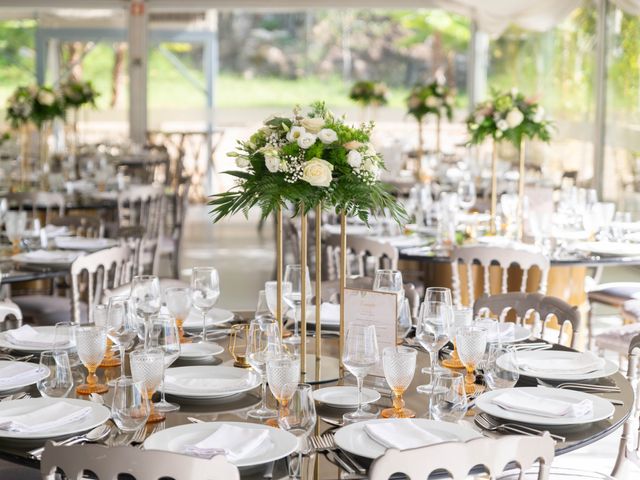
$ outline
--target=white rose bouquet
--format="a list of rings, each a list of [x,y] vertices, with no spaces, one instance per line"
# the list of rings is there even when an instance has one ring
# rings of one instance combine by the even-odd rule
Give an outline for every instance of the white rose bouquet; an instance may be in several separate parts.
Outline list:
[[[264,218],[288,202],[307,212],[319,205],[334,207],[337,212],[358,217],[366,222],[370,214],[387,208],[398,222],[405,221],[406,214],[401,206],[378,179],[384,163],[369,141],[373,124],[364,124],[358,127],[349,126],[326,109],[323,103],[318,102],[312,105],[309,111],[305,113],[299,108],[295,108],[291,117],[272,117],[266,120],[263,126],[245,142],[239,142],[238,150],[229,154],[242,170],[226,172],[238,179],[236,186],[229,191],[214,195],[209,204],[213,206],[214,222],[240,211],[246,212],[253,206],[260,206]]]
[[[37,93],[36,87],[30,87],[22,86],[16,88],[16,89],[7,100],[6,111],[6,118],[13,128],[18,128],[30,122],[33,109],[34,98]]]
[[[84,81],[71,78],[60,85],[60,87],[65,105],[75,108],[79,108],[86,104],[88,104],[95,107],[95,101],[99,93],[95,89],[90,81]]]
[[[455,97],[455,93],[442,79],[438,79],[426,84],[419,84],[414,86],[411,90],[406,100],[408,114],[416,118],[418,122],[422,121],[424,117],[430,114],[439,118],[445,116],[450,120],[452,119]]]
[[[492,98],[484,102],[479,103],[467,120],[467,129],[470,136],[469,144],[481,144],[488,136],[497,141],[507,140],[519,149],[522,139],[537,139],[547,142],[551,139],[552,122],[546,119],[543,107],[532,99],[528,99],[515,89],[505,93],[493,92]]]
[[[386,105],[388,101],[387,96],[388,90],[385,84],[381,82],[369,81],[357,81],[351,88],[349,95],[350,99],[364,106],[372,105],[377,106]]]
[[[44,123],[58,117],[63,117],[65,109],[62,97],[50,87],[44,86],[35,86],[23,87],[25,86],[16,88],[13,94],[9,97],[7,105],[7,118],[15,129],[16,128],[27,123],[32,122],[39,127]]]

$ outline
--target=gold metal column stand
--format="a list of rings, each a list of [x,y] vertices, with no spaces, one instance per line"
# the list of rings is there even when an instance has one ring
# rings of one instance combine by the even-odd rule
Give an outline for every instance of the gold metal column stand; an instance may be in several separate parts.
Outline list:
[[[282,339],[283,331],[282,300],[282,292],[283,274],[282,270],[283,266],[283,240],[282,235],[283,227],[282,208],[281,206],[277,208],[276,217],[276,270],[277,290],[276,317],[279,327],[280,334]]]
[[[345,321],[345,298],[347,257],[346,256],[347,249],[346,234],[346,222],[347,216],[345,212],[342,212],[341,216],[340,233],[340,271],[339,275],[340,295],[340,302],[339,351],[339,356],[340,374],[343,375],[344,367],[342,363],[342,358],[344,349],[345,333],[344,323]]]
[[[302,275],[301,286],[300,330],[301,330],[300,358],[301,380],[304,381],[306,369],[306,353],[307,331],[307,288],[306,277],[308,268],[307,253],[307,216],[304,210],[305,206],[301,203],[300,208],[301,232],[300,241],[301,275]]]
[[[517,217],[518,221],[517,240],[522,241],[524,234],[524,212],[525,190],[525,159],[526,155],[524,139],[521,139],[519,150],[519,176],[518,199],[518,210]]]
[[[494,140],[492,148],[491,187],[491,217],[490,234],[496,235],[497,204],[497,144],[495,140]]]

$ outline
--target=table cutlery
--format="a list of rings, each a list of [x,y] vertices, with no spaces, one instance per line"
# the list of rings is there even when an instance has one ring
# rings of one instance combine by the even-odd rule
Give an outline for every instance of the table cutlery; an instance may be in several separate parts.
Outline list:
[[[575,390],[592,393],[620,393],[621,389],[614,385],[607,385],[573,382],[565,382],[557,384],[552,384],[539,379],[537,379],[538,384],[545,387],[554,388]]]
[[[95,393],[91,393],[89,396],[89,400],[93,402],[98,404],[103,405],[105,404],[103,396],[99,394]]]
[[[475,420],[476,424],[485,430],[492,431],[503,431],[525,435],[534,436],[542,435],[544,431],[531,427],[513,423],[501,423],[495,419],[484,413],[477,414],[474,420]],[[554,434],[550,434],[551,438],[559,442],[564,442],[567,438]]]
[[[25,392],[20,392],[18,393],[9,395],[1,399],[0,402],[3,402],[15,400],[27,399],[31,398],[31,395]]]
[[[328,449],[329,449],[337,453],[339,450],[346,460],[353,465],[359,474],[365,474],[366,470],[348,453],[340,449],[336,444],[334,436],[331,434],[326,434],[321,437]]]
[[[192,423],[205,423],[205,421],[194,417],[187,417],[187,420],[191,422]]]
[[[57,442],[52,442],[56,446],[68,446],[87,442],[92,443],[97,442],[107,437],[111,432],[111,426],[104,424],[95,428],[83,435],[79,435]],[[41,457],[44,450],[44,446],[39,448],[35,449],[28,452],[31,456],[39,460]]]
[[[345,426],[344,422],[338,420],[325,417],[320,417],[321,420],[326,423],[335,427],[339,427],[338,428]]]
[[[321,436],[310,436],[309,441],[312,447],[310,452],[317,452],[324,453],[330,461],[339,466],[349,474],[354,474],[356,473],[354,469],[346,463],[343,459],[339,457],[335,451],[331,449],[326,446],[324,441]]]

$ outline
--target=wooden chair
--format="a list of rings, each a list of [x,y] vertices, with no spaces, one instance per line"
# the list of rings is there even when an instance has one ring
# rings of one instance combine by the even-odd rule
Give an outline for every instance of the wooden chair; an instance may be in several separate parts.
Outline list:
[[[45,210],[44,224],[50,223],[56,215],[60,217],[64,216],[66,203],[64,195],[61,193],[40,191],[41,192],[15,192],[7,194],[6,198],[10,208],[16,208],[20,211],[31,210],[31,213],[35,218],[40,208]]]
[[[91,216],[63,216],[52,219],[49,223],[52,225],[60,227],[64,226],[69,228],[70,232],[74,235],[90,238],[102,238],[104,235],[104,224],[100,218]]]
[[[592,330],[592,313],[594,304],[600,304],[615,308],[622,309],[624,317],[624,311],[623,307],[626,302],[631,301],[640,297],[640,282],[611,282],[598,285],[587,292],[587,296],[589,303],[589,310],[587,320],[588,341],[590,346],[593,337]]]
[[[496,316],[501,323],[505,321],[510,312],[514,312],[516,323],[522,325],[531,325],[532,333],[539,334],[541,338],[549,338],[559,344],[563,344],[564,336],[568,339],[569,346],[574,348],[579,338],[581,325],[579,312],[577,307],[571,305],[558,298],[535,293],[510,292],[496,295],[484,295],[475,301],[473,308],[475,316]],[[560,326],[556,339],[554,329],[548,329],[548,324],[555,322]],[[565,328],[568,323],[571,328],[571,334],[565,334]]]
[[[159,257],[167,256],[171,262],[172,277],[179,278],[180,251],[185,221],[186,213],[189,202],[189,198],[190,178],[183,178],[170,198],[170,209],[169,222],[165,228],[168,235],[163,235],[160,240],[159,249]]]
[[[458,247],[453,249],[451,256],[452,278],[452,287],[455,305],[462,306],[462,291],[466,286],[466,293],[469,305],[473,305],[476,298],[473,265],[478,263],[482,270],[483,292],[487,295],[491,295],[491,283],[490,266],[497,265],[501,270],[501,293],[506,293],[508,289],[508,268],[515,264],[521,268],[522,274],[519,291],[525,292],[530,269],[535,266],[540,270],[541,277],[538,289],[540,293],[546,294],[548,274],[550,266],[549,258],[538,252],[524,249],[476,245],[478,246]],[[467,281],[465,286],[461,285],[459,266],[460,262],[466,270]]]
[[[409,450],[400,451],[396,449],[390,449],[373,462],[369,474],[369,480],[388,480],[393,474],[402,473],[412,480],[426,480],[434,471],[447,471],[451,480],[462,480],[468,478],[469,472],[473,467],[483,466],[491,478],[495,478],[502,473],[507,465],[515,463],[519,466],[518,470],[523,471],[529,470],[535,463],[539,461],[539,480],[546,480],[554,455],[554,443],[549,434],[539,437],[513,436],[504,436],[496,439],[483,437],[463,442],[447,442]]]
[[[115,447],[108,447],[97,445],[55,446],[52,442],[47,442],[41,461],[41,473],[44,480],[56,479],[56,469],[61,469],[69,480],[79,480],[84,478],[84,471],[90,471],[100,480],[115,480],[127,474],[137,480],[189,480],[193,479],[208,480],[240,480],[240,475],[237,467],[227,461],[225,457],[220,455],[209,459],[197,458],[171,452],[147,450],[127,446]]]
[[[387,269],[398,270],[399,252],[397,248],[388,243],[378,241],[369,237],[351,236],[347,236],[347,276],[365,276],[374,277],[376,269]],[[340,235],[329,235],[325,242],[327,250],[328,272],[328,279],[333,280],[337,279],[340,266]]]

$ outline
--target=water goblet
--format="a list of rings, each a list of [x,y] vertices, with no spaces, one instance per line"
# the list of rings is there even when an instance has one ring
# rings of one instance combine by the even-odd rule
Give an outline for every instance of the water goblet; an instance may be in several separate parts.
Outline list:
[[[67,352],[58,350],[59,351],[43,351],[40,356],[40,367],[48,369],[49,373],[45,378],[38,380],[37,385],[38,390],[43,397],[54,398],[65,397],[69,394],[73,387],[74,381]]]
[[[261,402],[260,406],[251,410],[247,414],[249,417],[261,419],[272,418],[277,417],[278,412],[272,409],[268,408],[266,400],[267,388],[267,364],[270,358],[278,355],[280,348],[280,337],[278,323],[273,320],[263,318],[261,319],[252,321],[249,327],[248,338],[246,352],[248,362],[255,371],[260,375],[262,386]]]
[[[430,301],[424,303],[423,307],[416,331],[416,338],[422,347],[429,353],[430,361],[430,365],[429,370],[423,369],[423,373],[430,372],[431,384],[417,386],[417,391],[421,393],[432,393],[435,386],[434,382],[439,350],[449,342],[453,313],[450,305],[439,301]]]
[[[463,178],[459,183],[457,189],[458,199],[460,208],[464,211],[468,211],[472,208],[476,201],[476,190],[474,181],[470,178]]]
[[[76,392],[81,395],[88,395],[92,393],[104,393],[108,391],[108,386],[103,384],[98,383],[97,378],[96,371],[104,357],[106,349],[106,329],[94,325],[80,325],[74,326],[73,330],[78,356],[88,372],[86,379],[86,383],[81,385],[76,388]]]
[[[268,308],[275,319],[277,315],[277,281],[266,281],[265,284],[265,294]],[[284,317],[288,309],[287,302],[284,301],[284,297],[291,294],[292,284],[289,282],[282,281],[282,300],[281,304],[282,308],[282,316]]]
[[[188,343],[191,341],[184,337],[184,330],[183,325],[190,312],[191,306],[191,289],[187,287],[172,287],[165,289],[164,294],[166,305],[170,313],[174,316],[178,330],[180,339],[180,343]]]
[[[462,369],[464,366],[459,357],[455,339],[455,332],[459,328],[472,324],[473,320],[473,308],[469,307],[458,307],[453,309],[453,319],[450,325],[451,329],[449,336],[453,343],[453,351],[451,354],[450,358],[444,359],[442,363],[445,368]]]
[[[108,317],[108,305],[100,304],[95,304],[92,309],[92,317],[89,321],[94,323],[98,326],[107,329]],[[102,368],[121,366],[121,361],[113,356],[112,347],[113,349],[113,343],[107,334],[107,342],[105,356],[100,366]]]
[[[78,355],[76,348],[68,348],[71,346],[75,346],[74,342],[73,323],[66,321],[68,322],[57,322],[54,328],[54,338],[52,348],[53,351],[63,351],[67,352],[68,357],[75,385],[76,384],[80,384],[84,382],[84,378],[85,376],[81,368],[82,364]]]
[[[278,402],[279,407],[278,418],[285,417],[288,413],[288,404],[296,390],[300,373],[300,360],[297,355],[281,354],[268,359],[267,362],[267,375],[268,385],[272,393]],[[273,426],[278,426],[278,420],[270,419],[266,423]]]
[[[452,298],[451,290],[449,288],[441,287],[428,287],[425,292],[424,303],[434,301],[445,303],[451,306],[453,305]]]
[[[167,412],[176,411],[180,409],[179,405],[166,401],[164,385],[165,381],[166,369],[178,359],[180,355],[180,340],[177,326],[175,318],[171,315],[165,314],[158,314],[151,319],[154,330],[157,330],[158,334],[154,336],[154,348],[159,348],[164,354],[164,369],[160,391],[161,393],[161,399],[153,405],[155,410],[161,412]]]
[[[16,254],[20,253],[20,243],[23,233],[26,229],[27,217],[27,213],[23,211],[21,212],[10,211],[6,213],[5,220],[5,232],[7,237],[12,244],[12,253]]]
[[[151,410],[144,383],[142,382],[136,382],[130,377],[121,377],[116,380],[111,409],[113,420],[119,429],[124,432],[134,432],[141,428],[148,420]]]
[[[385,378],[393,393],[393,407],[382,410],[381,415],[385,418],[411,418],[415,417],[415,412],[405,407],[405,403],[402,396],[413,380],[416,364],[417,351],[413,348],[397,346],[399,347],[388,347],[383,350],[383,367]]]
[[[445,372],[437,374],[434,380],[434,393],[430,396],[429,411],[434,420],[450,422],[454,423],[459,421],[465,416],[467,409],[467,397],[465,392],[464,379],[463,375],[458,372]]]
[[[494,343],[489,345],[489,351],[485,361],[483,370],[485,383],[490,390],[509,388],[514,387],[519,378],[519,373],[517,367],[517,350],[512,346]]]
[[[312,393],[312,389],[311,385],[305,384],[297,384],[288,405],[287,414],[278,419],[278,426],[282,429],[291,433],[297,437],[298,441],[298,445],[296,449],[297,464],[291,461],[289,463],[289,474],[290,478],[306,478],[306,475],[302,475],[301,471],[303,463],[303,454],[309,451],[307,443],[308,436],[313,433],[317,420],[315,405]]]
[[[160,311],[161,305],[161,295],[159,279],[156,275],[140,275],[133,278],[130,297],[132,302],[133,311],[138,318],[142,318],[145,326],[144,332],[150,332],[150,320],[151,316],[156,314]],[[149,348],[149,340],[145,335],[144,340],[144,348]]]
[[[109,339],[118,346],[120,356],[121,378],[125,377],[126,346],[136,337],[136,326],[131,304],[129,297],[123,296],[114,296],[109,299],[107,311],[107,317],[106,332]],[[110,384],[116,384],[114,379]]]
[[[303,302],[307,302],[312,295],[310,278],[308,268],[303,273],[301,265],[287,265],[284,277],[284,282],[291,284],[291,290],[285,293],[283,289],[283,297],[285,302],[292,311],[294,322],[294,330],[293,334],[285,339],[285,342],[297,345],[303,341],[299,335],[298,318],[300,312],[300,308]],[[306,298],[302,298],[302,294],[303,282],[306,288],[305,293]],[[301,321],[306,319],[299,319]]]
[[[356,377],[358,394],[358,407],[356,411],[343,414],[344,423],[351,423],[376,418],[376,414],[364,410],[362,403],[362,391],[364,379],[368,373],[378,362],[380,359],[375,326],[371,325],[352,325],[348,328],[342,359],[344,365],[350,373]]]
[[[485,329],[477,326],[466,326],[457,330],[455,337],[459,356],[466,369],[467,373],[465,377],[465,389],[467,394],[474,394],[479,393],[484,389],[479,385],[475,385],[475,368],[484,358],[487,342],[487,333]]]
[[[206,315],[214,306],[220,294],[220,284],[218,272],[214,267],[195,267],[192,272],[191,283],[191,296],[193,305],[201,312],[203,321],[203,327],[200,342],[206,342]]]
[[[130,355],[130,360],[132,377],[134,382],[141,382],[150,405],[150,410],[147,423],[154,423],[162,421],[166,418],[165,414],[161,412],[156,412],[152,402],[152,396],[161,384],[164,373],[164,352],[159,349],[149,349],[147,350],[139,350],[133,351]]]

